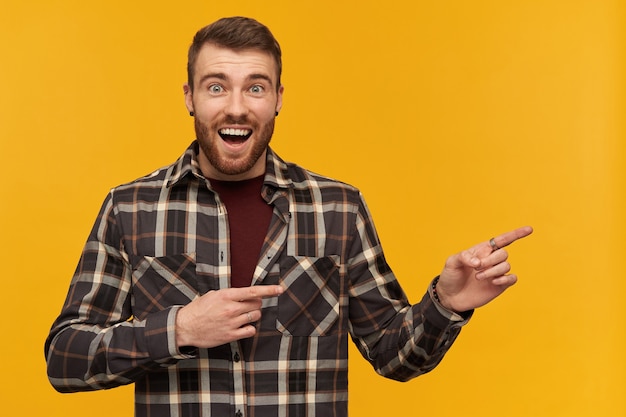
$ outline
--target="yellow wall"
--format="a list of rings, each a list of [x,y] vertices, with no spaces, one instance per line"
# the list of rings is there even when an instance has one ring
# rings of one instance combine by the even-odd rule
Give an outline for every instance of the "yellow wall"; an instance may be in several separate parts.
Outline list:
[[[175,160],[193,138],[192,122],[183,106],[186,49],[195,30],[223,15],[250,15],[269,25],[283,45],[285,97],[273,146],[285,158],[361,187],[373,212],[388,258],[412,299],[416,301],[449,254],[514,227],[531,223],[537,232],[510,250],[520,283],[500,299],[479,311],[437,371],[406,384],[382,380],[357,355],[351,358],[351,415],[578,416],[626,416],[626,353],[624,261],[625,245],[625,62],[624,3],[618,0],[330,1],[164,1],[4,0],[0,8],[0,157],[3,184],[0,190],[0,255],[3,316],[0,346],[0,414],[6,416],[81,416],[87,408],[91,416],[132,415],[132,390],[127,387],[106,392],[60,395],[47,384],[42,346],[50,325],[59,310],[84,241],[107,189]]]

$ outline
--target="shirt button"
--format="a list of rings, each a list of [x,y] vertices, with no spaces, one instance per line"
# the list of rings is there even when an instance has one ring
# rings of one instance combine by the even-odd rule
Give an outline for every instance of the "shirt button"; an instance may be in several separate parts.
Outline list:
[[[238,353],[236,352],[233,357],[234,362],[238,362],[240,361],[240,357]]]

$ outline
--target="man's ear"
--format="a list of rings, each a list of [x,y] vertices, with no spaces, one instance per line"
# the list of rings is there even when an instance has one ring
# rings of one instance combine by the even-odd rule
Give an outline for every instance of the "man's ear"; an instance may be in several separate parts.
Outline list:
[[[281,109],[282,109],[283,99],[284,87],[285,86],[281,85],[278,90],[276,106],[275,111],[277,116]]]
[[[185,104],[190,115],[194,115],[193,96],[192,91],[190,87],[186,82],[183,86],[183,88],[185,99]]]

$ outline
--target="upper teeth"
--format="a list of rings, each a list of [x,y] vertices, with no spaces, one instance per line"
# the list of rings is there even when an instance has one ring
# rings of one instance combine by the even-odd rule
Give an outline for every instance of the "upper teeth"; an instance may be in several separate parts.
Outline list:
[[[225,128],[220,130],[220,133],[225,135],[236,136],[244,136],[248,135],[250,131],[246,129]]]

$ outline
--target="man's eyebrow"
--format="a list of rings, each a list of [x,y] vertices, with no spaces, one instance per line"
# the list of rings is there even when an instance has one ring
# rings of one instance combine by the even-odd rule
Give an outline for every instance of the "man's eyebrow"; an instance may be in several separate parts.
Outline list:
[[[226,82],[229,78],[227,74],[220,72],[216,72],[214,73],[207,73],[201,77],[198,84],[201,85],[208,79],[218,79]],[[269,75],[262,73],[252,73],[246,77],[246,81],[264,80],[273,85],[274,84],[272,79]]]
[[[264,80],[268,82],[272,85],[273,85],[273,81],[270,76],[267,75],[262,73],[252,73],[254,74],[250,74],[247,78],[249,80]]]
[[[228,79],[227,75],[223,73],[209,73],[202,76],[199,81],[199,85],[200,85],[208,79],[214,78],[219,79],[225,81]]]

